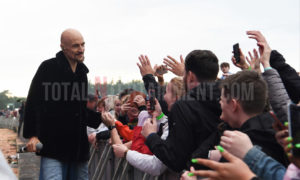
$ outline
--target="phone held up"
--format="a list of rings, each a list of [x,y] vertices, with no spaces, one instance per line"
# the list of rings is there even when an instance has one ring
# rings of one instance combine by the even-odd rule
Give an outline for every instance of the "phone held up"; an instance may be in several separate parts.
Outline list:
[[[153,110],[154,112],[155,108],[155,90],[153,89],[149,89],[148,94],[148,98],[150,105],[150,110]]]
[[[236,61],[236,63],[239,63],[240,61],[240,56],[239,43],[237,43],[233,45],[233,49],[234,57]]]
[[[289,103],[288,106],[288,117],[289,129],[289,133],[293,140],[293,147],[292,152],[293,156],[298,157],[300,157],[300,107],[293,103]]]

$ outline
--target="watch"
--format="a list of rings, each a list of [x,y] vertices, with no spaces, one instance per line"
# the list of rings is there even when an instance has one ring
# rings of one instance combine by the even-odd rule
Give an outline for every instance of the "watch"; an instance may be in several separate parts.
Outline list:
[[[108,126],[108,128],[110,131],[115,128],[117,127],[114,125],[112,126]]]

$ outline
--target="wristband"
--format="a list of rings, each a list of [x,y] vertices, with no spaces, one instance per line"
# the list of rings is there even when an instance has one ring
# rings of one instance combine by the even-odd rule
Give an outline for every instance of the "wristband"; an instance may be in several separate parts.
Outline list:
[[[110,131],[115,128],[117,127],[114,125],[112,126],[108,126],[109,131]]]
[[[250,65],[248,68],[248,70],[251,70],[252,69]]]
[[[160,120],[164,115],[163,111],[159,116],[156,117],[157,120]]]
[[[264,72],[265,71],[272,69],[272,67],[268,67],[264,68]]]

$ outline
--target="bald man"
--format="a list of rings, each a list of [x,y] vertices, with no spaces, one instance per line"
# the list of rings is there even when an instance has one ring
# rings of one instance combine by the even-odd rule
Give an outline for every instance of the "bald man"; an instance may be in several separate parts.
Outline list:
[[[56,57],[42,62],[33,79],[29,91],[25,108],[23,136],[29,139],[27,146],[28,151],[35,152],[41,156],[40,179],[75,179],[88,179],[88,173],[87,162],[89,158],[89,147],[86,126],[97,128],[101,121],[101,114],[94,112],[86,108],[88,88],[87,74],[89,70],[83,63],[84,59],[85,43],[83,37],[79,31],[72,29],[66,29],[61,36],[61,51],[56,54]],[[37,143],[41,143],[43,146],[41,150],[37,149]]]

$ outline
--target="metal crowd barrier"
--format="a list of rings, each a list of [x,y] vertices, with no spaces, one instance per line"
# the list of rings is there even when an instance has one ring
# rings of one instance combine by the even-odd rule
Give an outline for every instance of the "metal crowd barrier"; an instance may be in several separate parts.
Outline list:
[[[19,118],[13,117],[6,118],[5,116],[0,116],[0,128],[5,128],[10,129],[16,131],[17,131],[19,122]]]
[[[89,173],[89,179],[92,180],[165,180],[170,179],[167,172],[159,176],[152,176],[135,168],[128,163],[125,158],[118,158],[114,156],[113,150],[110,144],[106,141],[100,141],[97,148],[91,147],[90,151],[91,153],[90,159],[88,163]]]

